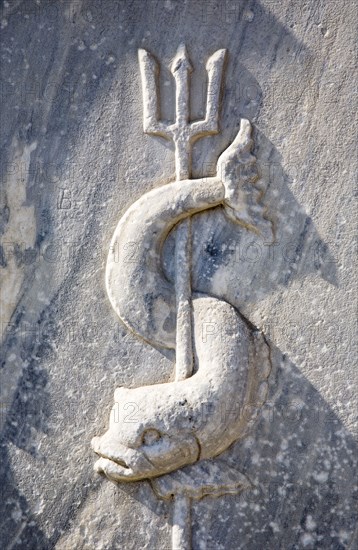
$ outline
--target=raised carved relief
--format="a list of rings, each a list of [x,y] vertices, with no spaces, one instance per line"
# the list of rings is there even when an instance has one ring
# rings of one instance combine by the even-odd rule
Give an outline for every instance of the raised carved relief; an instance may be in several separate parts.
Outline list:
[[[176,350],[174,380],[155,385],[116,389],[108,430],[104,435],[93,439],[92,447],[100,457],[95,466],[97,471],[118,482],[151,479],[154,491],[161,498],[175,497],[173,532],[173,548],[186,548],[190,546],[190,501],[201,498],[207,494],[216,495],[240,491],[250,486],[250,482],[240,473],[227,468],[220,459],[214,459],[249,431],[266,396],[270,367],[269,348],[262,334],[254,329],[233,306],[220,297],[200,294],[191,286],[191,215],[222,205],[230,220],[236,223],[237,229],[264,235],[266,241],[272,240],[271,223],[266,219],[264,208],[259,202],[260,190],[255,184],[258,180],[250,122],[242,118],[239,131],[233,142],[218,158],[216,176],[191,180],[191,150],[193,142],[201,137],[218,133],[220,91],[226,51],[218,50],[207,61],[208,87],[205,119],[191,122],[189,106],[189,75],[192,69],[186,51],[182,45],[170,67],[176,83],[176,119],[174,123],[160,121],[157,89],[158,65],[153,56],[144,50],[139,50],[139,62],[142,80],[144,111],[144,132],[173,140],[175,146],[176,180],[146,193],[130,207],[119,222],[113,236],[106,268],[106,287],[112,306],[126,327],[149,345]],[[169,281],[163,273],[161,254],[163,243],[172,228],[176,228],[175,281]],[[206,338],[202,338],[202,327],[208,320],[222,328]],[[127,403],[137,403],[136,422],[125,422]],[[128,243],[137,242],[135,261],[126,262]],[[235,404],[232,414],[223,414],[228,403]]]

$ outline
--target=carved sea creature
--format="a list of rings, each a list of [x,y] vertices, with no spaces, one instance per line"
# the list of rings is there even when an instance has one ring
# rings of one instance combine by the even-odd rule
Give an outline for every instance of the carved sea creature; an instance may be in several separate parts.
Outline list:
[[[188,122],[180,101],[187,101],[183,72],[177,81],[177,129],[172,125],[172,134],[176,146],[177,180],[145,194],[130,207],[119,222],[112,239],[106,272],[107,291],[113,307],[124,324],[134,333],[153,346],[176,350],[176,376],[173,382],[132,388],[119,387],[114,392],[115,405],[111,412],[109,429],[105,434],[92,440],[92,447],[100,456],[95,469],[116,481],[129,481],[159,476],[200,460],[217,456],[248,431],[265,399],[270,368],[269,349],[261,333],[254,330],[235,308],[219,297],[201,294],[190,288],[190,263],[187,256],[190,233],[190,215],[222,205],[228,216],[246,231],[270,231],[270,223],[265,221],[262,208],[257,201],[251,207],[246,195],[255,191],[253,184],[257,178],[256,160],[252,152],[251,123],[242,118],[239,132],[235,140],[219,158],[217,165],[217,176],[203,179],[189,179],[189,166],[180,129],[187,130]],[[176,247],[176,280],[172,284],[164,274],[161,261],[161,252],[164,241],[174,226],[177,232]],[[164,134],[164,123],[155,123],[156,106],[145,104],[145,132]],[[153,59],[143,50],[140,55],[145,100],[150,71],[154,70]],[[209,77],[218,79],[224,56],[222,49],[211,57],[207,66]],[[181,50],[173,63],[172,71],[189,71],[185,51]],[[215,125],[208,120],[202,134],[215,132]],[[203,329],[207,323],[220,329],[207,334]],[[133,417],[128,417],[128,404],[135,404],[136,411]],[[212,116],[215,110],[211,102],[207,107],[207,118]]]

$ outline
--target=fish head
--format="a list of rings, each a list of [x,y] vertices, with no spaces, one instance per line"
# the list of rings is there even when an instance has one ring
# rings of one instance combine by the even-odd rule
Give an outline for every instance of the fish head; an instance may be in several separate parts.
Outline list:
[[[141,403],[143,409],[148,412],[142,420],[136,416],[135,390],[123,388],[118,388],[115,393],[115,404],[111,411],[109,428],[103,436],[93,438],[91,444],[94,451],[100,456],[95,465],[95,471],[104,474],[113,481],[131,481],[151,478],[160,476],[197,461],[199,457],[200,449],[199,444],[194,434],[187,430],[178,430],[172,427],[170,430],[166,430],[161,416],[155,406],[155,400],[144,398],[148,405]]]

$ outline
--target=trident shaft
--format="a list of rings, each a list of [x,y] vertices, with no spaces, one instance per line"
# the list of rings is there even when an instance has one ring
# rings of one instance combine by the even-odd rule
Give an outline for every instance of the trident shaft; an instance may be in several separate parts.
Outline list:
[[[185,46],[181,44],[171,65],[171,69],[176,85],[176,121],[172,123],[160,120],[159,91],[158,79],[159,71],[158,63],[150,53],[141,48],[138,52],[143,91],[144,133],[160,136],[173,141],[175,148],[175,158],[176,180],[180,181],[191,177],[191,152],[192,144],[199,138],[210,135],[217,134],[219,130],[219,105],[222,75],[226,53],[225,49],[218,50],[207,61],[206,68],[208,75],[206,114],[204,120],[190,121],[190,74],[193,70]],[[177,226],[175,260],[176,276],[175,285],[177,308],[176,359],[176,381],[182,380],[192,375],[193,365],[191,307],[191,280],[190,271],[191,256],[190,237],[191,229],[190,218],[186,218]]]

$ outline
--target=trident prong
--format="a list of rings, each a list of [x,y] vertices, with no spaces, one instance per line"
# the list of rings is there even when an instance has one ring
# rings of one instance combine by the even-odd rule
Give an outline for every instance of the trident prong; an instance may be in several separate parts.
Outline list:
[[[155,59],[150,53],[143,49],[139,49],[138,53],[143,93],[143,129],[146,134],[159,135],[169,138],[167,131],[167,124],[159,121],[159,107],[158,102],[159,96],[157,82],[159,71],[159,66]]]
[[[219,108],[221,85],[223,68],[225,63],[226,55],[226,49],[220,49],[213,54],[207,61],[206,68],[208,75],[207,101],[206,108],[206,115],[204,120],[193,122],[191,126],[193,134],[199,136],[218,133],[219,129]]]
[[[143,90],[144,118],[144,132],[148,134],[157,135],[173,140],[175,145],[176,169],[176,179],[181,180],[189,178],[191,169],[191,147],[192,143],[203,136],[216,134],[219,130],[219,106],[222,75],[226,54],[226,49],[221,49],[214,53],[208,60],[206,66],[208,74],[208,81],[205,119],[191,122],[190,121],[189,80],[192,68],[185,45],[180,45],[170,68],[176,83],[176,121],[172,124],[159,120],[159,100],[158,77],[159,69],[158,64],[152,55],[144,49],[138,51]]]
[[[189,76],[193,69],[189,59],[185,45],[180,45],[175,56],[171,66],[171,71],[174,77],[176,84],[176,122],[170,130],[174,134],[175,131],[182,131],[189,125]]]

